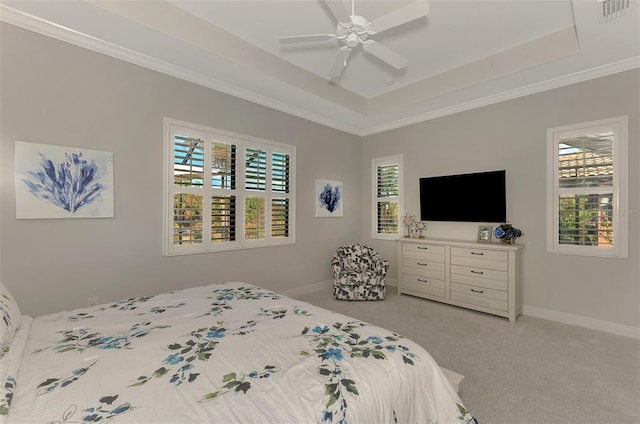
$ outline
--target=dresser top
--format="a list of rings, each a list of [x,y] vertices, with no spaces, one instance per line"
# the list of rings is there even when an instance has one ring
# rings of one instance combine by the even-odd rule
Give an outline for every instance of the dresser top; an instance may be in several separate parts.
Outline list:
[[[424,244],[441,245],[447,245],[461,247],[469,247],[486,249],[497,250],[513,250],[515,251],[523,249],[525,246],[521,244],[508,244],[500,242],[480,242],[473,240],[460,240],[450,239],[428,238],[418,238],[398,237],[395,241],[402,243]]]

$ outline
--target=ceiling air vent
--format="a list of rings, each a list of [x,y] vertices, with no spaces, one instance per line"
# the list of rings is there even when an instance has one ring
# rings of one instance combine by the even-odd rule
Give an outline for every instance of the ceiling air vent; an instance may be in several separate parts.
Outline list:
[[[599,22],[607,22],[617,18],[629,12],[631,0],[598,0],[598,8],[599,6],[598,18]]]

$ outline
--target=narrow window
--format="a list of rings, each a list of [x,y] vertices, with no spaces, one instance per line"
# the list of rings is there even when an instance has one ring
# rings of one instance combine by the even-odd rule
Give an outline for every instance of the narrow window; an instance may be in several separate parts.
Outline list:
[[[402,155],[376,159],[372,160],[373,180],[373,238],[392,239],[396,237],[400,234],[400,221],[402,200],[401,196],[402,188]]]
[[[626,257],[628,224],[627,209],[627,116],[549,129],[548,134],[548,229],[547,250],[557,253],[611,257]]]

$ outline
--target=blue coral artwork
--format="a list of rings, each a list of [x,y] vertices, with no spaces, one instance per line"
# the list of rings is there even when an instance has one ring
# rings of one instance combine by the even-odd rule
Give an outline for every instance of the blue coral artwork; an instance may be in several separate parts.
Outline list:
[[[110,218],[114,217],[113,172],[113,153],[79,148],[31,143],[16,141],[15,146],[16,219],[73,218]]]
[[[316,205],[316,217],[343,217],[343,182],[318,179],[316,181],[316,195],[315,199]]]

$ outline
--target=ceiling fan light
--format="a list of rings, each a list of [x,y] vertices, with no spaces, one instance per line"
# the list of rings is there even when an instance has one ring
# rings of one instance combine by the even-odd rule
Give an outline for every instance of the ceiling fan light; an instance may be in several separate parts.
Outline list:
[[[352,48],[356,47],[359,43],[359,40],[357,34],[353,33],[350,33],[347,37],[345,41],[346,45],[351,48]]]

